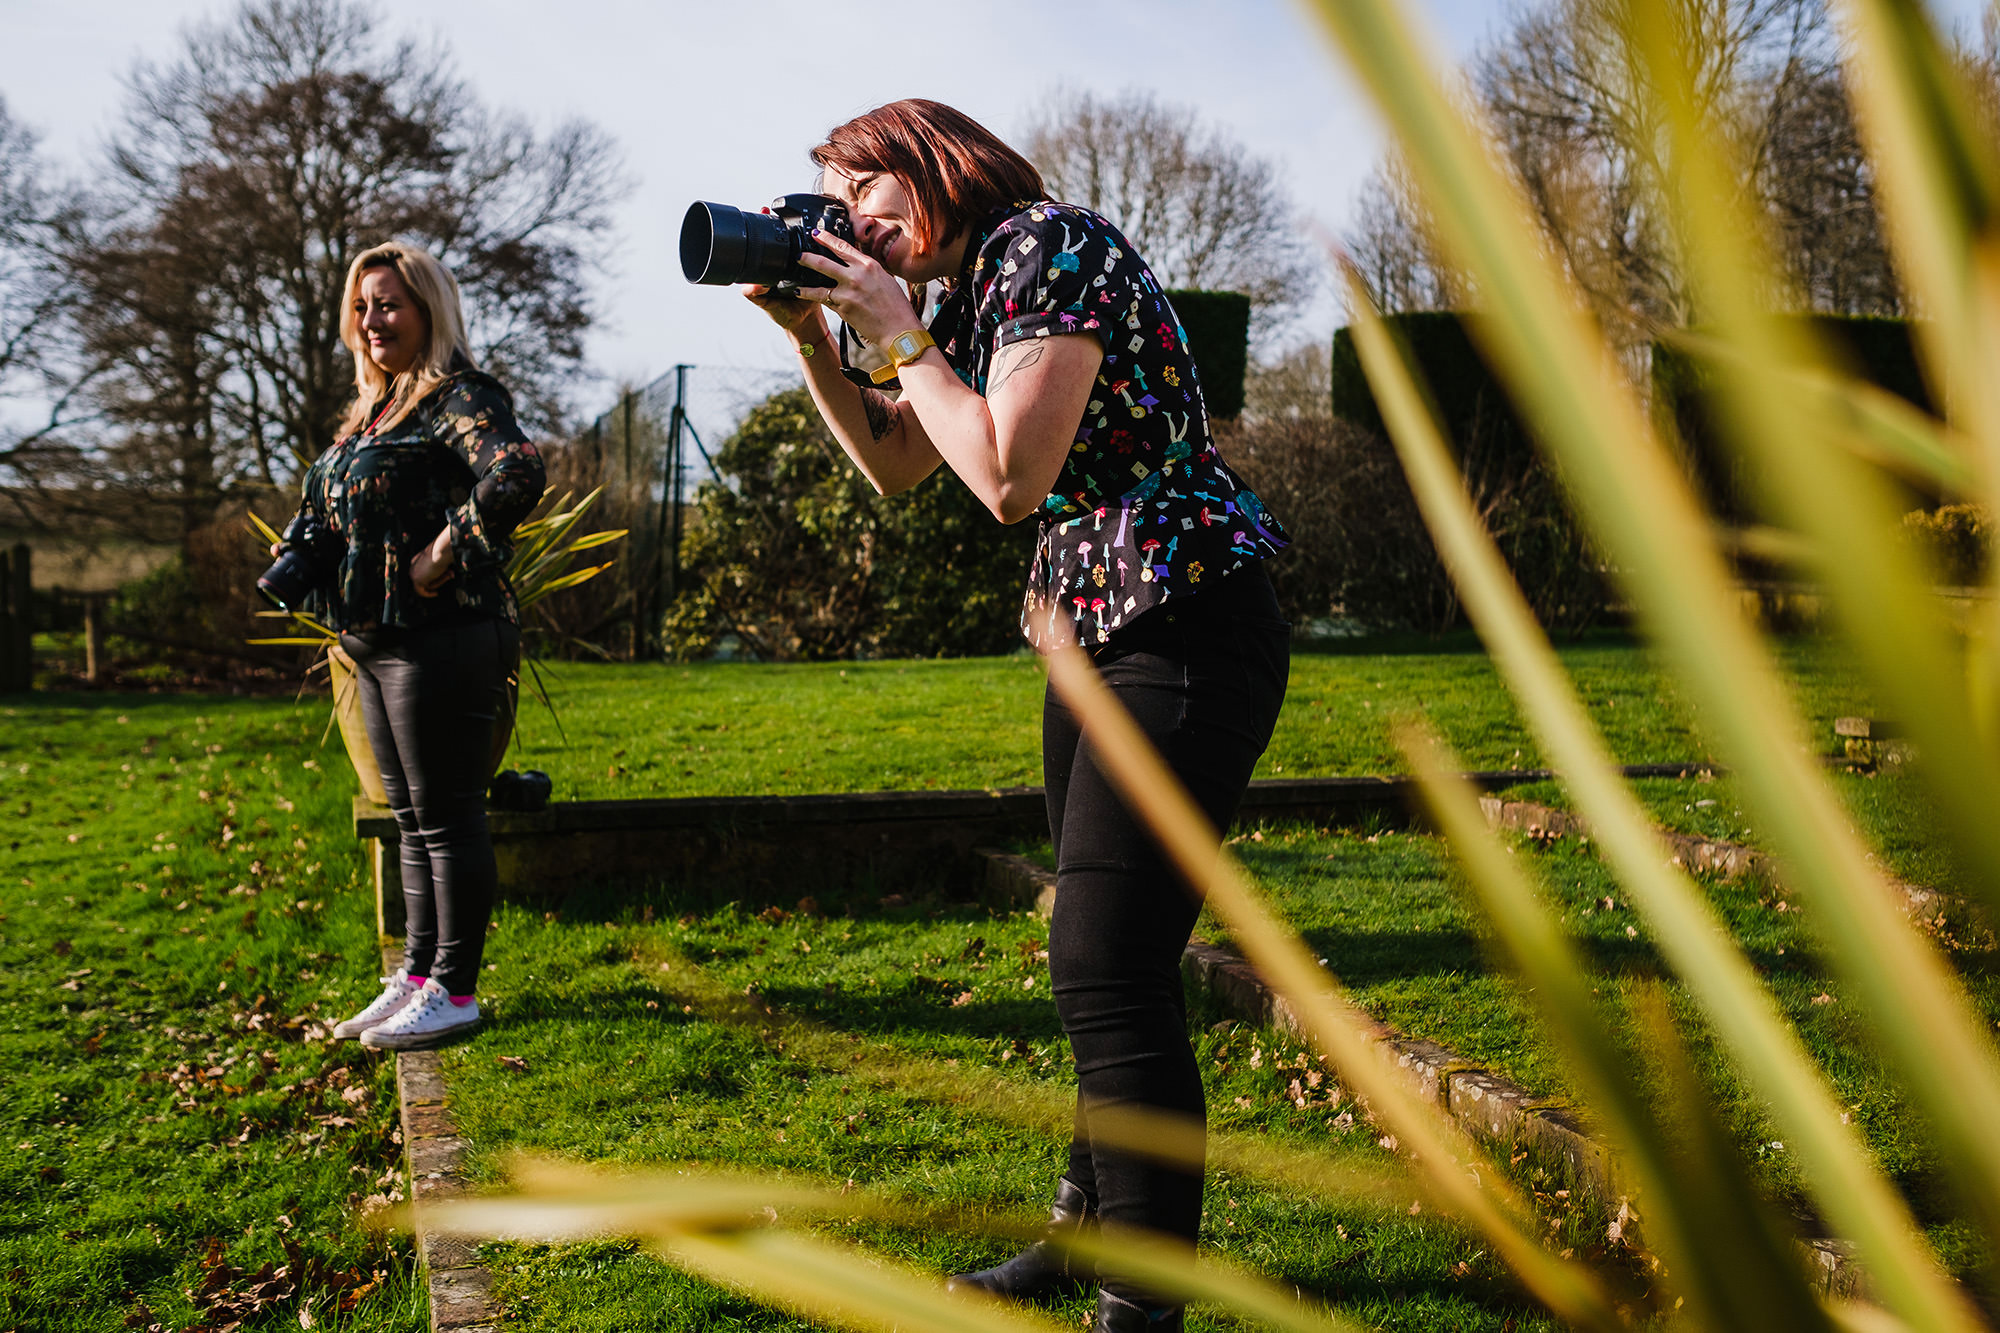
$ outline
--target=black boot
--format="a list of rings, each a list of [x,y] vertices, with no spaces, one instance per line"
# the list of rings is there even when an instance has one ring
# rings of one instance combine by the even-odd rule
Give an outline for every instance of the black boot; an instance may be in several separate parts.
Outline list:
[[[1095,1277],[1094,1267],[1085,1260],[1074,1259],[1046,1241],[1038,1241],[1010,1260],[994,1268],[950,1277],[947,1290],[971,1288],[1015,1300],[1030,1301],[1049,1296],[1072,1294]],[[1096,1224],[1096,1211],[1083,1191],[1066,1177],[1059,1179],[1046,1234],[1064,1239]]]
[[[1154,1307],[1143,1306],[1101,1289],[1098,1295],[1098,1308],[1090,1333],[1183,1333],[1184,1323],[1182,1306]]]

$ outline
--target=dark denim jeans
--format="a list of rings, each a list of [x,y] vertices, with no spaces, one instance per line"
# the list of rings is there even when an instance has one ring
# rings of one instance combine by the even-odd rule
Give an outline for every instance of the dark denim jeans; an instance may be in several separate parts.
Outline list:
[[[1092,1198],[1107,1223],[1146,1227],[1194,1242],[1201,1217],[1202,1174],[1116,1150],[1092,1148],[1089,1129],[1092,1107],[1130,1106],[1176,1115],[1206,1127],[1202,1080],[1189,1044],[1180,959],[1201,908],[1199,901],[1116,793],[1070,713],[1051,691],[1044,705],[1044,775],[1059,880],[1048,945],[1054,995],[1076,1064],[1080,1098],[1067,1176]],[[1260,566],[1230,576],[1195,596],[1161,605],[1118,632],[1093,652],[1100,674],[1218,830],[1226,830],[1276,723],[1289,676],[1289,627],[1280,613],[1267,575]],[[1114,1281],[1105,1286],[1135,1300],[1145,1296]]]
[[[341,636],[341,644],[356,664],[362,714],[400,834],[400,866],[407,921],[405,966],[412,974],[433,976],[454,996],[474,993],[497,877],[486,817],[486,791],[493,775],[495,727],[511,705],[509,687],[519,662],[519,630],[505,619],[483,618],[468,622],[414,630],[387,629]]]

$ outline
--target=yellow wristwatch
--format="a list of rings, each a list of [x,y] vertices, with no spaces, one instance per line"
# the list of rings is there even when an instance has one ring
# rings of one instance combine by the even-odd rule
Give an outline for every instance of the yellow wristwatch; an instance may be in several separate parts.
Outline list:
[[[936,346],[934,339],[926,330],[919,328],[899,334],[882,344],[889,359],[888,364],[873,371],[870,378],[875,382],[881,383],[895,377],[902,367],[919,359],[926,350]]]

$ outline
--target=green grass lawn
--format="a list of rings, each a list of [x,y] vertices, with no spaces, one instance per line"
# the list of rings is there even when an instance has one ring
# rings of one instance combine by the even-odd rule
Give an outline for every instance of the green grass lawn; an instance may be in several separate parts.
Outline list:
[[[988,659],[775,665],[722,662],[685,665],[557,664],[550,677],[561,727],[532,699],[521,706],[521,739],[508,762],[551,772],[561,794],[575,798],[1001,786],[1038,783],[1041,704],[1045,677],[1037,658],[1020,655]],[[1538,767],[1543,763],[1485,656],[1470,644],[1428,653],[1302,652],[1293,658],[1288,702],[1259,776],[1331,776],[1402,771],[1391,734],[1392,719],[1417,713],[1427,715],[1474,768]],[[1626,762],[1673,762],[1706,758],[1686,709],[1633,643],[1611,639],[1569,645],[1562,654],[1617,753]],[[1837,713],[1858,711],[1858,697],[1816,646],[1805,643],[1789,651],[1823,732]]]
[[[972,660],[795,665],[557,664],[551,671],[561,730],[538,702],[523,702],[520,738],[507,762],[549,771],[565,799],[979,787],[1039,784],[1040,709],[1045,677],[1036,658],[1024,656]],[[1404,771],[1391,735],[1393,718],[1425,715],[1472,769],[1537,768],[1545,764],[1490,663],[1471,640],[1455,640],[1444,650],[1301,652],[1294,657],[1287,703],[1258,777],[1340,776]],[[1618,759],[1633,764],[1711,760],[1689,709],[1639,645],[1607,635],[1561,647],[1561,657]],[[1917,782],[1836,771],[1829,776],[1891,871],[1918,884],[1949,889],[1954,872]],[[1861,684],[1825,640],[1782,642],[1779,653],[1814,742],[1831,751],[1833,718],[1869,712]],[[1640,780],[1637,792],[1661,824],[1683,831],[1758,844],[1731,778],[1714,781]],[[1551,781],[1511,789],[1516,797],[1566,806],[1567,792]]]
[[[1018,656],[981,659],[780,665],[719,662],[686,665],[566,663],[545,667],[561,726],[532,698],[522,704],[520,738],[508,762],[550,771],[562,796],[576,799],[749,793],[983,787],[1039,783],[1040,715],[1045,676],[1037,658]],[[1403,771],[1391,734],[1392,719],[1419,713],[1429,718],[1472,768],[1540,767],[1544,763],[1489,662],[1473,643],[1430,652],[1300,652],[1294,656],[1286,707],[1259,776],[1330,776]],[[1620,636],[1567,644],[1560,654],[1616,754],[1626,763],[1697,761],[1709,758],[1688,708],[1640,647]],[[1784,644],[1782,656],[1816,736],[1830,743],[1834,716],[1867,711],[1862,691],[1828,647],[1816,640]]]
[[[503,909],[488,956],[498,964],[489,1031],[446,1057],[460,1128],[477,1147],[475,1170],[497,1185],[510,1151],[552,1152],[630,1167],[712,1163],[1019,1218],[1044,1201],[1060,1168],[1071,1086],[1067,1050],[1048,997],[1044,922],[1028,913],[997,914],[939,901],[888,909],[828,901],[825,915],[727,909],[681,914],[670,891],[643,898],[572,899],[557,921],[518,906]],[[1385,1329],[1545,1330],[1553,1325],[1526,1305],[1476,1237],[1411,1208],[1411,1199],[1325,1201],[1224,1170],[1211,1178],[1203,1243]],[[532,1331],[789,1329],[809,1326],[646,1259],[628,1244],[488,1247],[515,1328]],[[1337,1086],[1291,1046],[1202,1011],[1194,1024],[1218,1133],[1318,1154],[1375,1173],[1390,1162]],[[839,1233],[939,1274],[985,1266],[1012,1252],[1003,1242],[874,1226]],[[1197,1309],[1191,1328],[1239,1328],[1225,1312]],[[1079,1300],[1061,1308],[1073,1320],[1089,1308]]]
[[[239,1316],[247,1329],[296,1329],[304,1307],[328,1330],[422,1330],[428,1321],[408,1246],[355,1225],[366,1199],[401,1192],[393,1081],[388,1061],[311,1036],[374,989],[373,937],[356,848],[343,823],[353,780],[338,757],[315,750],[324,709],[283,703],[156,696],[28,696],[0,706],[0,802],[6,853],[0,887],[0,1239],[0,1329],[59,1333],[74,1330],[217,1327]]]
[[[416,1328],[424,1319],[407,1247],[360,1230],[354,1214],[395,1185],[388,1062],[299,1037],[370,995],[376,966],[360,861],[345,820],[352,784],[337,742],[321,743],[325,704],[164,696],[42,695],[0,707],[0,802],[12,846],[0,895],[0,1054],[11,1072],[0,1114],[0,1328],[182,1327],[269,1265],[302,1266],[323,1328]],[[706,906],[677,914],[668,885],[651,900],[574,901],[557,917],[505,905],[494,941],[493,1027],[451,1057],[454,1100],[489,1178],[506,1150],[530,1146],[622,1162],[725,1161],[996,1210],[1032,1204],[1049,1189],[1061,1135],[949,1097],[884,1086],[853,1061],[944,1080],[956,1069],[1061,1099],[1066,1058],[1033,945],[1040,923],[939,902],[891,913],[828,902],[829,916],[760,917]],[[563,798],[1002,786],[1037,781],[1041,668],[1013,658],[810,666],[559,665],[555,681],[565,738],[531,702],[512,763],[549,769]],[[1551,1092],[1565,1085],[1512,988],[1490,969],[1432,838],[1274,829],[1240,846],[1261,882],[1365,1003],[1391,1021]],[[1293,1190],[1225,1176],[1212,1189],[1208,1240],[1383,1327],[1541,1328],[1472,1240],[1400,1205],[1306,1202]],[[1396,771],[1389,719],[1421,710],[1475,768],[1540,764],[1484,657],[1452,651],[1301,653],[1264,776]],[[500,1250],[505,1289],[530,1327],[788,1328],[787,1321],[638,1257],[628,1246]],[[1815,1044],[1885,1160],[1920,1194],[1935,1163],[1868,1058],[1853,1016],[1823,984],[1804,918],[1750,886],[1720,887],[1717,901]],[[1295,1053],[1205,1013],[1197,1023],[1217,1123],[1367,1162],[1384,1156],[1367,1135],[1334,1131],[1338,1102],[1286,1098]],[[1689,714],[1629,642],[1593,639],[1562,650],[1595,714],[1626,762],[1705,759]],[[1595,859],[1561,849],[1533,854],[1601,970],[1614,1014],[1657,964]],[[1840,776],[1851,809],[1900,874],[1949,884],[1912,780]],[[657,969],[678,957],[730,994],[747,988],[834,1038],[788,1041],[677,1000],[692,982]],[[1756,841],[1727,781],[1641,783],[1654,813],[1675,826]],[[1784,649],[1817,734],[1839,713],[1868,711],[1860,691],[1824,648],[1808,641]],[[989,1261],[998,1251],[973,1240],[887,1233],[867,1237],[938,1272]],[[1746,1145],[1770,1139],[1743,1091],[1718,1071],[1722,1101]],[[244,1327],[295,1327],[296,1293]],[[1789,1181],[1781,1148],[1767,1151],[1763,1170],[1781,1188]],[[344,1315],[329,1307],[378,1274],[381,1279]],[[1989,982],[1974,969],[1980,1003],[1995,1009]]]

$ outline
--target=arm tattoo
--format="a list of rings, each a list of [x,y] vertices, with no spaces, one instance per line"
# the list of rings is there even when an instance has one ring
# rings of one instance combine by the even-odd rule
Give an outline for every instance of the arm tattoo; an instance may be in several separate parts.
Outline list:
[[[1019,371],[1037,364],[1043,357],[1045,349],[1041,338],[1030,341],[1014,344],[1002,349],[995,359],[994,369],[987,386],[986,396],[990,399],[1001,387]]]
[[[869,388],[862,388],[862,402],[873,440],[881,441],[901,424],[899,405],[880,391]]]

